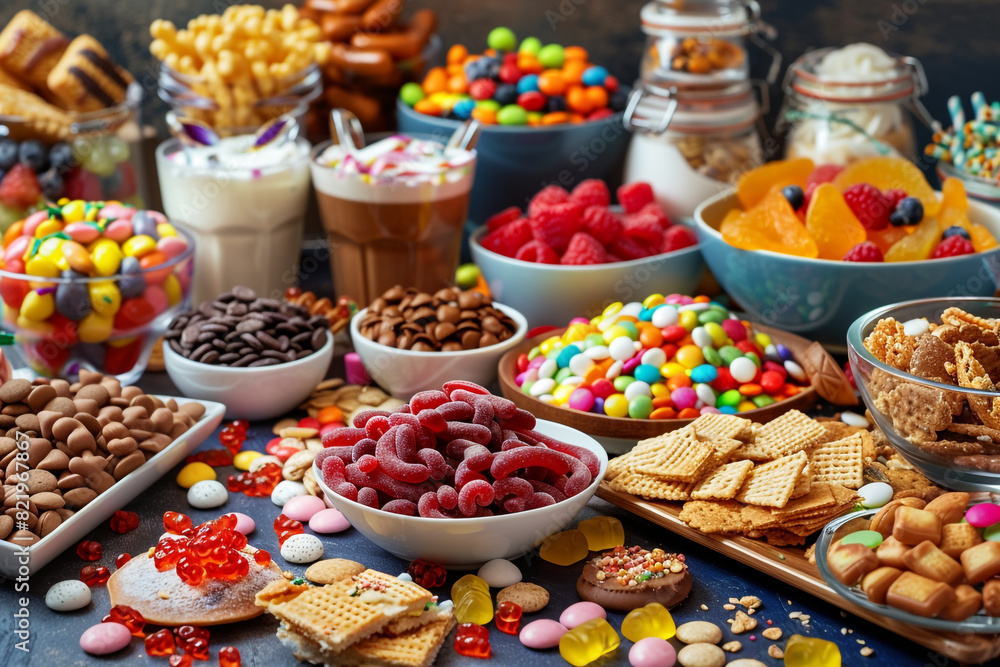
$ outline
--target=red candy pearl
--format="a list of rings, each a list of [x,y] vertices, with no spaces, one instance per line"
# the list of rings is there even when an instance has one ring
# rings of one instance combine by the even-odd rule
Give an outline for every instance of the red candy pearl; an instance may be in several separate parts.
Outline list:
[[[116,568],[120,568],[130,560],[131,560],[131,555],[126,552],[119,554],[116,558]]]
[[[154,657],[169,656],[174,655],[176,651],[176,647],[172,633],[167,629],[162,629],[146,637],[144,641],[145,650],[148,655]]]
[[[125,605],[116,605],[111,609],[109,614],[101,622],[113,622],[121,624],[128,628],[133,636],[144,636],[142,631],[145,625],[145,620],[142,614],[133,608]]]
[[[102,557],[103,549],[100,543],[90,540],[86,540],[79,543],[76,549],[77,556],[86,561],[97,561]]]
[[[225,646],[219,650],[219,663],[220,667],[241,667],[241,656],[239,651],[236,647],[230,646]]]
[[[110,521],[110,527],[112,531],[120,534],[124,534],[139,527],[139,517],[137,513],[129,511],[124,511],[120,510],[115,512]]]
[[[81,569],[80,580],[92,588],[98,586],[104,585],[110,576],[110,572],[106,567],[89,565]]]

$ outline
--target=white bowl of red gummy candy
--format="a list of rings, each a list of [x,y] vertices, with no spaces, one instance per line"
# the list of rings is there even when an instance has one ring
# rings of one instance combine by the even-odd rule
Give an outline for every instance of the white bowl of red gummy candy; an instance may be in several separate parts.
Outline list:
[[[397,412],[368,411],[355,415],[354,426],[337,429],[323,438],[325,447],[315,458],[315,476],[329,501],[369,540],[406,561],[419,558],[456,568],[473,568],[495,558],[514,559],[536,548],[545,538],[566,526],[594,495],[608,465],[607,453],[594,439],[570,427],[540,420],[472,382],[447,382],[441,390],[420,392]]]
[[[75,367],[87,367],[118,378],[124,383],[135,381],[144,371],[152,346],[188,297],[193,266],[194,238],[172,226],[161,212],[141,210],[126,204],[61,200],[62,205],[52,205],[13,224],[3,236],[3,265],[0,271],[0,296],[4,302],[2,327],[13,331],[34,372],[52,377],[75,372]]]

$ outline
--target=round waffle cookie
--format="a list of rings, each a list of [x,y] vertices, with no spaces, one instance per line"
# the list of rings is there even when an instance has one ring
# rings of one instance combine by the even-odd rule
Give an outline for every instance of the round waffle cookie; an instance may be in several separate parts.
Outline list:
[[[605,608],[626,612],[656,601],[669,609],[687,598],[692,586],[692,577],[682,555],[667,553],[660,549],[650,551],[637,546],[629,547],[620,546],[588,561],[584,566],[583,571],[577,582],[577,590],[581,598],[598,604]]]

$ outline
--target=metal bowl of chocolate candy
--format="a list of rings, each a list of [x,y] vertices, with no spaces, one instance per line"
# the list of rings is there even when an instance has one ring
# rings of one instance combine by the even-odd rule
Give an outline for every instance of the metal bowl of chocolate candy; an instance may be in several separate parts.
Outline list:
[[[273,299],[260,298],[248,287],[237,287],[214,300],[202,303],[196,310],[179,315],[171,323],[164,337],[163,351],[166,369],[171,379],[186,397],[222,402],[226,407],[226,419],[269,419],[288,412],[300,404],[326,375],[333,355],[333,341],[326,318],[318,315],[312,316],[302,307]]]
[[[373,380],[396,398],[408,401],[416,392],[440,387],[447,380],[469,380],[487,387],[496,381],[499,357],[523,340],[527,331],[527,321],[517,310],[493,301],[478,291],[446,287],[433,294],[395,285],[353,317],[350,327],[352,343],[366,370]]]

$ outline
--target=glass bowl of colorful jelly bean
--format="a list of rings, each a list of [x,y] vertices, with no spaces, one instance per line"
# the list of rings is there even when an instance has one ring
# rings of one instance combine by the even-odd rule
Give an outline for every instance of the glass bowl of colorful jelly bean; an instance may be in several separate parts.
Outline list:
[[[13,331],[31,369],[39,375],[50,377],[75,374],[81,367],[116,376],[123,383],[136,381],[145,368],[153,345],[166,329],[171,318],[188,299],[193,267],[194,241],[189,234],[172,226],[162,214],[115,202],[91,202],[62,200],[13,224],[3,236],[3,267],[0,271],[0,296],[3,302],[2,328]]]
[[[615,420],[611,428],[621,434],[621,420],[631,420],[662,432],[664,420],[690,420],[706,413],[749,414],[790,399],[811,400],[813,393],[807,375],[788,345],[798,348],[806,342],[787,334],[778,342],[782,333],[755,329],[709,297],[652,294],[642,302],[612,303],[595,319],[575,318],[565,330],[533,339],[530,350],[513,351],[513,368],[501,368],[501,385],[506,396],[516,401],[530,395],[532,410],[542,404]]]
[[[992,546],[1000,537],[996,526],[977,521],[978,505],[990,505],[993,518],[1000,513],[992,503],[970,504],[971,520],[958,514],[961,524],[974,524],[953,532],[974,535],[966,544],[940,542],[931,549],[915,543],[916,539],[908,539],[909,545],[900,543],[892,533],[884,536],[870,527],[871,520],[882,510],[874,509],[850,513],[830,521],[819,534],[815,547],[817,567],[826,583],[841,596],[865,610],[909,624],[945,632],[980,634],[1000,634],[1000,617],[991,616],[980,608],[987,602],[980,592],[982,580],[977,573],[992,566],[984,563],[983,555],[1000,554],[1000,548]],[[947,563],[947,571],[961,577],[962,583],[954,587],[931,577],[932,571],[922,568],[924,558],[931,568]],[[849,587],[835,575],[834,568],[841,572],[848,571],[858,575],[859,582]],[[970,586],[963,572],[967,561],[976,586]],[[842,545],[849,545],[853,553],[833,554]],[[912,565],[902,562],[906,552],[915,552],[909,561]],[[939,520],[937,530],[951,530]],[[977,552],[961,557],[979,545]],[[909,580],[899,581],[904,574]],[[913,613],[918,607],[923,613]],[[933,561],[926,556],[933,553]],[[834,563],[840,557],[842,563]]]

